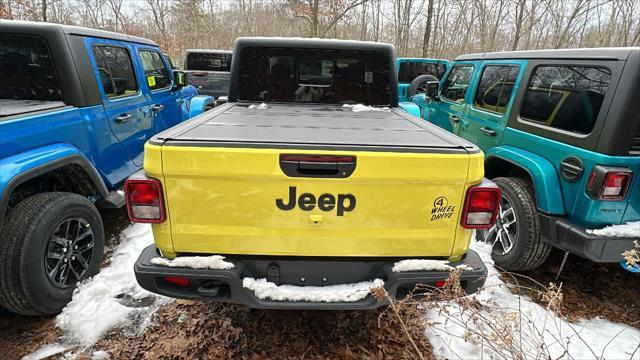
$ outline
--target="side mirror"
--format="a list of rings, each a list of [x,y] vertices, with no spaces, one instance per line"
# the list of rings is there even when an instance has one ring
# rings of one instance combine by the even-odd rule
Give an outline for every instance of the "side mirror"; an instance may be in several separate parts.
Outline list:
[[[173,72],[174,78],[174,89],[179,89],[185,86],[186,86],[186,73],[183,71],[178,70],[174,70]]]
[[[427,81],[425,85],[425,95],[429,98],[436,101],[439,99],[438,96],[439,82],[437,81]]]

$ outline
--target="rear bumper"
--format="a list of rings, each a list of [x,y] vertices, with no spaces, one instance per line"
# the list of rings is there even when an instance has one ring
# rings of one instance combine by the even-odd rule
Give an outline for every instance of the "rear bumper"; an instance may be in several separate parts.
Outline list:
[[[571,222],[565,218],[539,214],[541,231],[541,238],[546,242],[562,250],[575,254],[593,261],[606,263],[611,262],[620,262],[623,258],[622,253],[634,247],[633,241],[638,239],[630,237],[603,237],[597,236],[587,233],[585,228],[577,225]]]
[[[434,285],[436,281],[445,280],[449,275],[449,271],[422,271],[397,273],[392,271],[393,261],[388,262],[371,260],[344,260],[313,258],[309,259],[269,257],[228,257],[224,260],[234,263],[235,267],[228,270],[173,268],[151,264],[151,259],[158,256],[155,248],[152,244],[142,252],[134,267],[136,278],[141,287],[149,291],[174,298],[195,299],[206,299],[218,301],[243,304],[253,308],[270,309],[318,309],[341,310],[360,310],[376,308],[386,304],[377,300],[370,294],[362,300],[355,302],[313,302],[275,301],[267,299],[260,299],[250,290],[243,287],[244,277],[263,278],[273,275],[273,266],[278,267],[278,277],[281,283],[302,286],[319,286],[381,279],[385,282],[384,286],[391,296],[402,298],[418,284]],[[461,283],[467,293],[474,293],[484,284],[487,270],[479,256],[470,249],[462,262],[450,264],[454,266],[464,264],[474,269],[462,272]],[[163,281],[165,276],[177,276],[189,278],[189,287],[183,287]]]

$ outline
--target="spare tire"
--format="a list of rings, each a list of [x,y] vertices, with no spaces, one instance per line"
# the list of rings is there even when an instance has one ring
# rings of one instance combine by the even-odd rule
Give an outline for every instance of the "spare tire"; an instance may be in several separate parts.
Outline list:
[[[423,74],[425,75],[420,75],[413,79],[408,88],[407,96],[410,100],[414,96],[419,93],[424,93],[425,89],[424,84],[430,81],[434,81],[438,82],[439,80],[438,78],[432,75],[428,74]]]

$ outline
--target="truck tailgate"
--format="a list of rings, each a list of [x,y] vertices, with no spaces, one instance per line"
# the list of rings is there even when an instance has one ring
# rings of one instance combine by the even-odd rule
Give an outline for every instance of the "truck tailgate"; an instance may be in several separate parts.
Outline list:
[[[467,231],[458,226],[465,190],[482,179],[481,154],[469,155],[468,144],[437,129],[431,129],[391,111],[356,113],[339,108],[318,110],[308,107],[273,107],[264,111],[230,106],[223,110],[159,136],[147,148],[148,152],[161,151],[162,174],[149,174],[160,179],[163,184],[173,246],[175,253],[202,253],[313,256],[451,256],[457,232]],[[354,159],[353,172],[346,177],[327,176],[323,173],[285,174],[285,163],[292,162],[319,159]]]

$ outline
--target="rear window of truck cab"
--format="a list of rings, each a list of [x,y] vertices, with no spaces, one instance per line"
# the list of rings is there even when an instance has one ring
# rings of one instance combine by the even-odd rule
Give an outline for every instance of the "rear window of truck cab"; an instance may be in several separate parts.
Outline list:
[[[321,49],[278,48],[249,47],[242,50],[238,87],[238,99],[248,101],[323,103],[360,103],[368,105],[390,105],[390,62],[387,54],[382,52]]]
[[[230,71],[232,55],[225,53],[216,53],[194,52],[189,52],[186,61],[186,70],[211,71],[217,71],[228,72]]]
[[[56,75],[52,58],[46,40],[36,36],[13,34],[0,34],[0,77],[2,84],[0,88],[0,99],[15,100],[62,101],[62,95]]]

